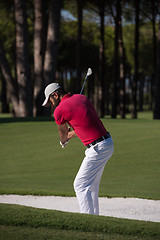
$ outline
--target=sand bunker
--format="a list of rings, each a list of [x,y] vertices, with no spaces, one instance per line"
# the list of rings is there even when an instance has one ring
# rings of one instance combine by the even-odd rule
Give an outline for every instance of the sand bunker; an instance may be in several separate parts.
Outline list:
[[[160,222],[160,200],[152,200],[133,198],[99,198],[100,211],[100,215],[121,218],[140,220],[156,222]],[[18,195],[0,195],[0,203],[15,204],[33,207],[38,208],[57,210],[69,212],[74,212],[79,213],[79,208],[78,203],[76,197],[70,197],[48,196],[36,196],[26,195],[22,196]]]

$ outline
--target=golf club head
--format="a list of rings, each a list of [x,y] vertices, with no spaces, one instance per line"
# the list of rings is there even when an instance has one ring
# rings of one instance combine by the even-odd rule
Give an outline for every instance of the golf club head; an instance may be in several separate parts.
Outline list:
[[[92,74],[92,72],[91,68],[88,68],[87,75],[88,76]]]
[[[81,95],[83,90],[83,89],[88,76],[92,74],[92,72],[91,68],[88,68],[88,70],[83,84],[82,88],[80,92]]]

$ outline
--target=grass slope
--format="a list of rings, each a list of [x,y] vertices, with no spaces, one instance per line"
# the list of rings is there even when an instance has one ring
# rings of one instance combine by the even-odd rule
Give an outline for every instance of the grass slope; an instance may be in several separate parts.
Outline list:
[[[79,139],[73,139],[64,150],[60,148],[56,123],[50,119],[6,119],[4,118],[0,120],[0,150],[0,193],[36,194],[45,195],[65,195],[74,196],[73,186],[73,182],[84,155],[85,148]],[[119,119],[103,119],[103,123],[110,132],[113,138],[115,148],[113,157],[107,164],[104,171],[100,187],[100,195],[114,197],[119,196],[137,197],[155,199],[160,199],[160,178],[159,180],[160,168],[160,121],[152,120],[150,114],[141,114],[138,120],[127,119],[123,120]]]
[[[143,221],[128,220],[99,216],[88,215],[82,214],[66,213],[57,211],[38,209],[13,205],[0,204],[0,232],[3,240],[8,239],[62,239],[62,237],[65,239],[109,239],[126,240],[124,239],[147,240],[151,239],[154,240],[158,240],[160,235],[160,223],[143,222]]]

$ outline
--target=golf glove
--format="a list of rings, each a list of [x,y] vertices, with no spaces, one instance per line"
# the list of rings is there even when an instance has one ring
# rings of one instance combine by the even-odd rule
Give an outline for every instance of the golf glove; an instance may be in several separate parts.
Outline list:
[[[62,148],[65,148],[68,143],[68,141],[67,141],[64,143],[63,144],[60,140],[60,146],[61,144]]]

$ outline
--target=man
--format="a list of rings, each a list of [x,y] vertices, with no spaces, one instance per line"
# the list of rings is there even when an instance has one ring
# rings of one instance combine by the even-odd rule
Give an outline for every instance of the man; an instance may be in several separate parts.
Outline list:
[[[54,111],[54,115],[55,121],[58,126],[58,129],[60,137],[60,143],[64,148],[69,140],[74,137],[78,136],[82,142],[86,146],[85,157],[82,163],[77,175],[74,181],[74,188],[78,201],[81,213],[93,214],[98,215],[99,213],[99,208],[98,197],[100,180],[106,163],[111,157],[113,153],[113,142],[111,137],[103,125],[90,101],[84,95],[76,94],[66,93],[58,83],[52,83],[47,86],[45,90],[45,96],[46,98],[42,106],[46,107],[51,106]],[[74,130],[70,131],[71,126]],[[69,128],[67,124],[70,126]]]

